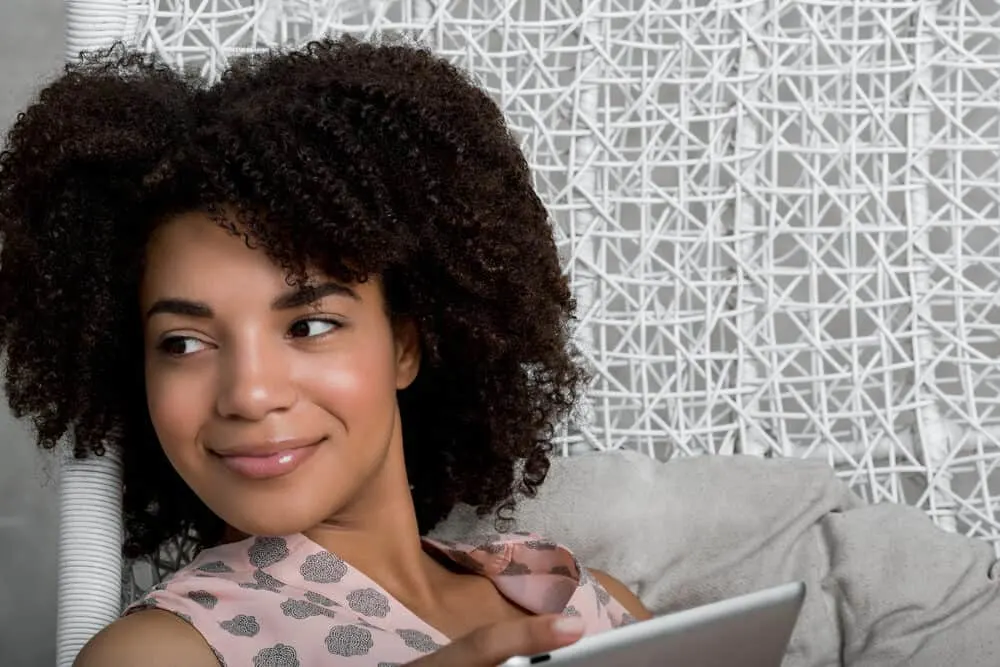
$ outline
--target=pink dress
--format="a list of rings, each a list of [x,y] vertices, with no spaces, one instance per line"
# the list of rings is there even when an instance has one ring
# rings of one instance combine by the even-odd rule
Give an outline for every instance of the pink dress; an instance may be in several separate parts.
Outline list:
[[[407,663],[450,642],[447,637],[414,614],[361,572],[301,534],[280,537],[258,537],[209,549],[124,611],[124,615],[148,608],[160,608],[177,614],[195,627],[211,647],[223,667],[303,667],[345,665],[388,667]],[[588,635],[633,622],[623,607],[582,567],[568,549],[530,534],[485,535],[469,544],[424,539],[425,550],[491,580],[499,591],[511,601],[533,613],[560,613],[583,617]]]

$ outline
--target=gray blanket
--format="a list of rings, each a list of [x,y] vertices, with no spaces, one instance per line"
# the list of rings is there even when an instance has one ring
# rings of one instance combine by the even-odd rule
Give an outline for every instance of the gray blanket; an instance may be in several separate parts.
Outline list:
[[[607,571],[633,590],[656,615],[710,602],[794,580],[806,581],[808,594],[783,667],[971,667],[1000,665],[1000,568],[988,543],[940,531],[920,510],[891,504],[866,505],[822,463],[742,457],[707,457],[660,463],[636,453],[593,454],[556,461],[537,498],[521,501],[516,517],[516,529],[541,533],[572,548],[585,565]],[[462,506],[435,532],[450,538],[493,529],[492,520],[480,520]]]

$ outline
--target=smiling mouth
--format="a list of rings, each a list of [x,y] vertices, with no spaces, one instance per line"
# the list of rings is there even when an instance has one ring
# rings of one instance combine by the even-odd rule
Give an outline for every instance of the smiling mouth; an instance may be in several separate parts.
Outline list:
[[[210,450],[211,455],[222,463],[225,467],[243,477],[256,480],[280,477],[291,473],[303,464],[312,455],[326,439],[325,437],[318,441],[308,444],[286,447],[269,452],[262,448],[258,448],[259,453],[250,448],[246,448],[246,452],[220,453]]]

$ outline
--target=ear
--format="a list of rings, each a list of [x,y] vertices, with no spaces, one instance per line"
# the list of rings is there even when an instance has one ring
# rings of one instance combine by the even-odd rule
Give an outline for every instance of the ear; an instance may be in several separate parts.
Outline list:
[[[399,318],[393,325],[396,360],[396,389],[401,390],[407,388],[414,380],[418,374],[421,358],[419,334],[416,324],[409,318]]]

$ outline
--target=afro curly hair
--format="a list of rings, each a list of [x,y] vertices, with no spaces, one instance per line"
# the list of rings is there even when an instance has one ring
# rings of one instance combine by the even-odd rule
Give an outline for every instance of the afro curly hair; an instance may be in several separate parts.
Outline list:
[[[395,41],[367,42],[345,37],[234,61],[219,81],[211,85],[120,45],[69,66],[16,121],[0,159],[0,337],[8,401],[15,416],[30,418],[44,449],[70,440],[77,458],[116,450],[123,456],[126,555],[150,554],[175,535],[188,535],[202,548],[219,542],[225,527],[175,474],[156,440],[146,405],[138,292],[146,243],[154,227],[182,212],[202,211],[264,251],[294,278],[313,266],[344,282],[380,276],[391,315],[412,318],[420,333],[423,362],[416,382],[398,394],[408,470],[420,529],[427,532],[460,501],[501,518],[519,493],[531,495],[546,476],[554,425],[571,407],[586,375],[567,345],[574,303],[560,264],[546,210],[533,188],[528,167],[496,104],[460,71],[425,49]]]

